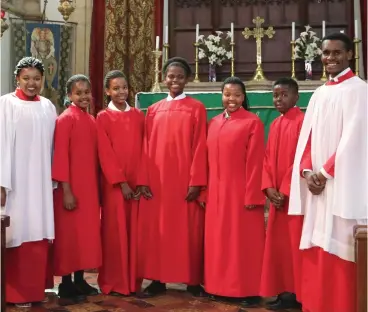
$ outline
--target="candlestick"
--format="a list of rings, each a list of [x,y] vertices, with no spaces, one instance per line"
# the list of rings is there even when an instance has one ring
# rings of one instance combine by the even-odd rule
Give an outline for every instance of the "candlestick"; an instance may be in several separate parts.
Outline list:
[[[154,83],[152,87],[151,92],[161,92],[161,89],[159,83],[159,72],[160,74],[159,65],[159,58],[161,57],[162,53],[162,51],[159,51],[157,48],[154,52],[153,50],[152,52],[155,58],[155,68],[154,72],[155,74],[154,79]],[[158,42],[156,36],[156,47]]]
[[[323,81],[327,81],[327,78],[325,65],[323,65],[323,71],[322,76],[320,80]]]
[[[166,24],[165,29],[165,42],[163,43],[167,44],[169,39],[168,40],[169,35],[168,31],[168,27]]]
[[[326,37],[325,36],[325,21],[322,21],[322,38]]]
[[[355,19],[354,24],[354,28],[355,38],[358,39],[359,38],[358,31],[358,21],[359,20]]]
[[[292,41],[295,41],[295,22],[292,22]]]
[[[159,36],[156,36],[156,44],[155,48],[156,46],[156,51],[160,50],[159,49]]]
[[[230,43],[232,55],[231,60],[231,76],[234,77],[235,75],[235,68],[234,64],[235,58],[234,51],[235,43],[233,39],[231,43]]]
[[[199,24],[196,24],[196,42],[198,42],[199,38]]]
[[[195,77],[193,81],[194,82],[196,83],[200,82],[199,77],[198,70],[199,72],[198,68],[199,56],[198,58],[199,50],[199,45],[198,41],[194,43],[195,49]]]
[[[163,63],[167,61],[169,57],[168,58],[169,46],[170,48],[169,43],[166,43],[164,44],[163,45],[164,54],[163,52],[164,60],[164,62]]]
[[[355,72],[356,76],[360,76],[359,69],[359,57],[360,59],[359,52],[359,44],[361,41],[360,39],[356,38],[354,38],[355,54],[354,52],[355,57],[354,55],[355,61]]]
[[[292,66],[291,71],[291,78],[295,80],[298,80],[296,79],[295,70],[295,41],[293,40],[290,42],[291,46],[291,62]]]
[[[234,23],[231,23],[231,38],[232,36],[231,41],[234,42]]]

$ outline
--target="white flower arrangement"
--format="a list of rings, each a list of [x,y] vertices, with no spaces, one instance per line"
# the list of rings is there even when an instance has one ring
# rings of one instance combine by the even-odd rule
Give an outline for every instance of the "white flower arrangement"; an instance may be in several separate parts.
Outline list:
[[[313,28],[308,25],[304,27],[306,30],[300,34],[300,38],[295,41],[295,59],[304,59],[305,61],[312,62],[316,58],[322,54],[321,48],[321,43],[322,43],[321,39],[317,37],[315,32],[311,30]]]
[[[215,65],[221,66],[224,60],[229,60],[233,57],[231,51],[229,48],[229,44],[232,39],[232,35],[230,31],[227,32],[226,37],[222,31],[216,31],[216,35],[211,34],[205,39],[203,34],[198,37],[199,49],[198,55],[199,59],[208,58],[209,63],[212,65],[217,64]],[[228,48],[229,50],[225,49]]]

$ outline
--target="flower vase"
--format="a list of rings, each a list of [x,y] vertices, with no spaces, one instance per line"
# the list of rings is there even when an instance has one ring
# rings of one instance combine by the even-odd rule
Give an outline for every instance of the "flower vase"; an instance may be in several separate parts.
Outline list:
[[[305,80],[312,80],[312,61],[305,61],[305,78],[306,76]]]
[[[209,64],[209,82],[216,82],[216,65],[214,64]]]

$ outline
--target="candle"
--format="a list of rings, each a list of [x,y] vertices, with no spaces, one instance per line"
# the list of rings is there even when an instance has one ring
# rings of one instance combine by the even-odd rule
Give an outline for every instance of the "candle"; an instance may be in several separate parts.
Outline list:
[[[340,30],[340,33],[344,33],[344,30]]]
[[[355,19],[354,28],[355,38],[358,39],[358,21],[359,20]]]
[[[292,41],[295,41],[295,22],[292,22]]]
[[[199,24],[196,24],[196,42],[198,42],[199,38]]]
[[[168,35],[169,37],[168,30],[168,25],[166,25],[165,28],[165,41],[166,45],[168,42]]]
[[[156,51],[160,50],[159,49],[159,36],[156,36]]]
[[[234,23],[231,23],[231,37],[232,37],[231,41],[234,42]]]
[[[322,21],[322,38],[326,37],[325,36],[325,21]]]

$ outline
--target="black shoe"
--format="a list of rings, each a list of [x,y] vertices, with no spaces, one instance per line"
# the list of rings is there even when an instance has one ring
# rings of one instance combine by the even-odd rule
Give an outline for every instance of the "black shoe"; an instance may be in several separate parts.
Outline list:
[[[144,291],[139,294],[138,295],[139,298],[151,298],[162,294],[166,292],[166,284],[158,281],[152,281],[150,285],[145,288]]]
[[[187,290],[192,296],[197,297],[206,297],[208,296],[204,289],[201,285],[187,285]]]
[[[301,308],[301,304],[295,300],[293,300],[293,301],[280,299],[273,304],[268,304],[266,308],[267,310],[278,311],[276,310],[293,309],[299,309]]]
[[[240,305],[245,308],[252,308],[259,307],[261,302],[261,297],[257,296],[248,296],[250,297],[246,297],[239,302]]]
[[[75,285],[78,290],[86,296],[94,296],[99,294],[98,290],[95,288],[91,286],[84,280],[80,282],[74,282]]]
[[[60,299],[67,299],[71,300],[76,303],[84,302],[86,300],[86,296],[81,292],[78,289],[73,283],[60,283],[58,289],[58,295]]]

